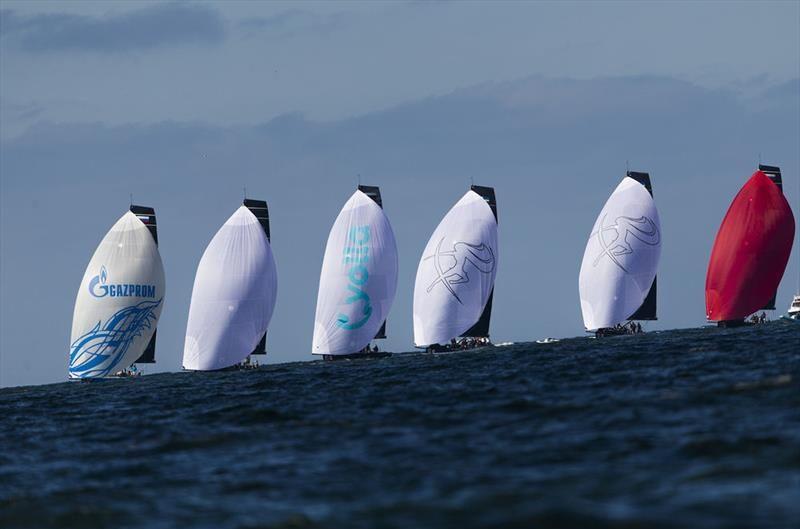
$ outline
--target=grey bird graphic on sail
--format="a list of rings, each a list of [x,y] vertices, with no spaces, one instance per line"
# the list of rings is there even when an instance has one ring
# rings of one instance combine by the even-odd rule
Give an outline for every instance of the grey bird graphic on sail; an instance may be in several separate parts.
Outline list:
[[[623,216],[617,217],[614,223],[610,225],[605,225],[606,217],[605,215],[600,224],[600,229],[590,235],[590,237],[596,236],[601,247],[601,252],[593,262],[593,267],[597,265],[604,256],[608,256],[614,263],[627,273],[629,272],[622,263],[622,257],[634,253],[631,237],[649,246],[654,246],[660,243],[660,235],[657,227],[653,220],[645,216],[634,218]]]
[[[494,270],[495,260],[493,249],[484,243],[474,244],[459,241],[453,244],[452,250],[442,250],[444,239],[443,237],[437,245],[435,252],[431,256],[426,256],[424,260],[431,260],[436,271],[436,277],[426,290],[429,294],[435,286],[440,283],[446,287],[451,294],[459,303],[463,303],[453,286],[470,282],[470,267],[481,273],[488,274]]]

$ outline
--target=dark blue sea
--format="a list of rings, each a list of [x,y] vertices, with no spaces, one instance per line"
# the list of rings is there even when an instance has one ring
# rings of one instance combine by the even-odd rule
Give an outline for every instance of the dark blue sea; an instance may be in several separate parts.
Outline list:
[[[67,383],[0,390],[0,528],[435,528],[742,527],[797,528],[800,521],[800,323],[776,322],[754,327],[726,330],[708,328],[601,339],[575,338],[548,345],[526,343],[473,352],[438,355],[406,354],[383,359],[270,365],[253,371],[163,374],[94,383]]]

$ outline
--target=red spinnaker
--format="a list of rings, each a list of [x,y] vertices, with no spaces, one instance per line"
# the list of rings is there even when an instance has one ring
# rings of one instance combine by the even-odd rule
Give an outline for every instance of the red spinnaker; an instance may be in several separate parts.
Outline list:
[[[763,172],[757,171],[741,189],[731,204],[718,232],[712,251],[707,273],[705,294],[707,319],[713,321],[740,320],[762,309],[771,299],[775,293],[786,268],[793,242],[795,226],[791,208],[780,190]]]

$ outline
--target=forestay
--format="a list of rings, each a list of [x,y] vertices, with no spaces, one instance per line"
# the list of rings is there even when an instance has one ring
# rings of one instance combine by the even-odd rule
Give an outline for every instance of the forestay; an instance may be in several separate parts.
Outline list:
[[[415,281],[413,314],[415,346],[422,347],[435,344],[445,344],[464,333],[479,319],[492,291],[496,275],[498,258],[498,225],[492,210],[481,196],[470,189],[441,221],[428,242],[420,261]]]
[[[69,377],[74,378],[89,378],[110,376],[131,366],[146,348],[155,330],[163,305],[165,285],[163,265],[155,242],[148,228],[135,214],[129,211],[119,219],[101,241],[90,261],[81,282],[74,309],[69,360]]]
[[[191,370],[214,370],[232,366],[244,360],[255,348],[267,330],[275,305],[277,290],[277,273],[273,254],[265,232],[255,215],[245,206],[241,206],[225,223],[214,236],[205,251],[198,266],[193,288],[186,333],[183,358],[183,368]]]
[[[369,344],[387,317],[396,293],[398,266],[398,255],[394,233],[382,208],[361,191],[357,190],[346,203],[337,218],[329,234],[322,267],[317,303],[312,350],[313,354],[342,355],[356,353]]]
[[[641,183],[629,177],[625,177],[612,194],[601,211],[592,229],[585,251],[579,275],[579,290],[584,324],[587,330],[612,327],[627,320],[641,306],[649,291],[656,275],[661,249],[661,230],[659,216],[652,197]]]

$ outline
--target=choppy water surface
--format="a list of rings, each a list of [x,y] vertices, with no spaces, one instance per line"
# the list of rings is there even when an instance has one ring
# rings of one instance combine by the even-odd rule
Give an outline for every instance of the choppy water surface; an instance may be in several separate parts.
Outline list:
[[[400,528],[443,527],[792,527],[800,518],[800,324],[777,322],[759,327],[728,330],[700,329],[598,340],[581,338],[548,345],[520,344],[487,351],[441,355],[412,354],[377,360],[293,363],[244,372],[162,374],[135,379],[5,389],[0,391],[0,527],[158,528],[162,527],[245,528],[275,527]]]

